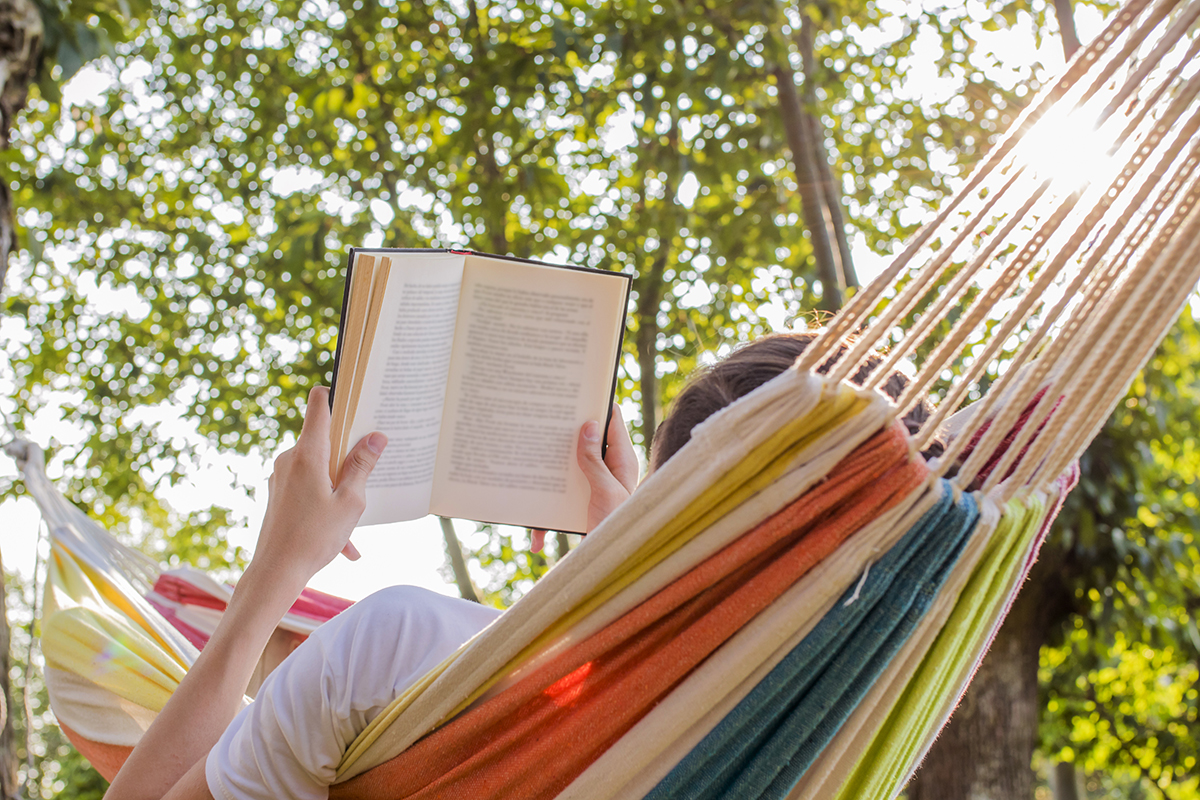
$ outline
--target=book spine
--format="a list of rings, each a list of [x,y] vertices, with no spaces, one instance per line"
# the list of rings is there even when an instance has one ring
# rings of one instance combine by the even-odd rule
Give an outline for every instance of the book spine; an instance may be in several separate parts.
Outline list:
[[[623,353],[623,347],[627,325],[627,310],[629,306],[629,299],[632,283],[632,276],[625,273],[615,273],[626,277],[626,285],[622,308],[621,328],[617,343],[615,361],[612,372],[612,377],[607,415],[604,428],[605,433],[601,441],[601,453],[602,459],[606,456],[607,448],[608,428],[612,421],[612,406],[615,401],[615,395],[618,379],[620,363]],[[645,456],[649,457],[648,450]]]
[[[337,388],[337,377],[343,350],[344,338],[344,327],[349,305],[350,289],[353,266],[358,248],[351,247],[349,251],[345,273],[342,305],[338,322],[338,331],[334,362],[330,379],[329,405],[331,413],[334,405],[334,398]]]

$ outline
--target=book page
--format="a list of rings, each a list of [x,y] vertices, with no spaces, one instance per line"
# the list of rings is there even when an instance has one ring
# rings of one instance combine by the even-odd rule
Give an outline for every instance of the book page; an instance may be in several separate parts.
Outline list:
[[[378,430],[388,436],[388,445],[367,482],[367,507],[359,525],[367,525],[419,518],[429,513],[433,476],[463,271],[464,255],[452,253],[379,253],[393,261],[358,404],[348,439],[351,447],[370,432]]]
[[[606,421],[621,332],[627,283],[622,276],[527,264],[471,255],[467,259],[446,400],[432,506],[435,514],[576,532],[585,531],[590,489],[575,457],[579,431],[586,420]]]

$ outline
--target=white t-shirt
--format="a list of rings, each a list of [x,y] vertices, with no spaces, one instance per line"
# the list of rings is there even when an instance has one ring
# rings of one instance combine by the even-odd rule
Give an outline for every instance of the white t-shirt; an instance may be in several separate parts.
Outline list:
[[[285,797],[301,800],[325,800],[343,753],[365,727],[401,692],[493,620],[500,611],[456,598],[447,597],[416,587],[398,586],[376,592],[320,627],[267,677],[255,700],[236,716],[206,759],[207,785],[215,800],[272,800]]]

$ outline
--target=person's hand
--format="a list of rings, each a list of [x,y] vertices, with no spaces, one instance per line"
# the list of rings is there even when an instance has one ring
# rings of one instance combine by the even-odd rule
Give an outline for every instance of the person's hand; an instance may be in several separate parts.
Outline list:
[[[607,452],[601,458],[601,422],[587,421],[580,431],[577,452],[577,460],[589,483],[591,490],[586,531],[590,532],[632,493],[638,484],[639,467],[632,443],[618,405],[614,403],[612,407],[612,418],[607,429]],[[534,528],[531,532],[531,551],[538,552],[542,551],[547,531]]]
[[[333,487],[329,476],[330,418],[327,388],[318,386],[311,391],[301,433],[296,446],[277,457],[269,484],[268,506],[253,560],[280,577],[296,578],[302,586],[341,551],[351,560],[358,559],[358,552],[348,540],[365,507],[365,484],[388,440],[382,433],[372,433],[358,442],[345,458],[338,487]]]
[[[376,432],[359,442],[346,458],[339,485],[334,488],[329,477],[330,419],[327,388],[316,388],[310,393],[303,429],[296,446],[276,459],[266,514],[255,552],[210,640],[119,771],[106,797],[127,799],[208,796],[204,775],[206,757],[242,706],[243,697],[264,649],[276,633],[277,626],[313,574],[349,546],[349,535],[365,507],[365,483],[387,441]],[[285,637],[279,637],[284,648],[291,644]]]

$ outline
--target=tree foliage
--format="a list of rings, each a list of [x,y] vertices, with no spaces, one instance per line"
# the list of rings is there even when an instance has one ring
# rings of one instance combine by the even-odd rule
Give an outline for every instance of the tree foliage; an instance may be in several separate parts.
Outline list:
[[[1147,797],[1194,798],[1200,794],[1197,760],[1200,755],[1200,633],[1196,627],[1200,596],[1200,460],[1196,432],[1200,411],[1200,326],[1190,314],[1185,314],[1082,459],[1083,475],[1079,489],[1069,497],[1052,545],[1061,566],[1058,600],[1065,608],[1060,627],[1042,654],[1041,677],[1046,702],[1041,737],[1046,751],[1079,762],[1087,772],[1101,774],[1116,797],[1136,791]]]
[[[687,372],[699,354],[765,329],[753,307],[777,297],[795,313],[814,297],[791,173],[766,67],[772,58],[795,58],[787,41],[797,15],[762,1],[740,5],[473,3],[324,4],[262,1],[238,5],[158,3],[147,9],[115,56],[98,65],[107,86],[96,105],[37,97],[21,128],[22,148],[7,169],[20,186],[28,254],[6,311],[25,320],[29,334],[11,353],[23,409],[36,410],[41,386],[76,392],[72,415],[94,434],[87,447],[97,453],[109,444],[129,458],[127,475],[159,462],[188,464],[188,454],[137,423],[135,409],[164,403],[179,408],[220,446],[241,451],[271,445],[298,425],[297,396],[329,375],[345,247],[362,243],[456,245],[628,269],[642,276],[630,323],[659,328],[649,344],[665,376]],[[983,140],[969,119],[936,128],[954,141],[927,136],[934,111],[897,95],[894,72],[920,28],[941,32],[951,74],[971,49],[943,15],[887,16],[873,7],[827,6],[828,19],[878,44],[866,49],[838,29],[818,37],[825,72],[815,77],[852,191],[851,217],[880,247],[912,227],[914,197],[936,199],[945,178],[927,165],[949,142],[970,156]],[[103,492],[115,502],[136,489],[120,482]],[[98,309],[96,296],[116,297],[115,308]]]

